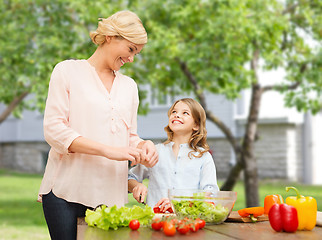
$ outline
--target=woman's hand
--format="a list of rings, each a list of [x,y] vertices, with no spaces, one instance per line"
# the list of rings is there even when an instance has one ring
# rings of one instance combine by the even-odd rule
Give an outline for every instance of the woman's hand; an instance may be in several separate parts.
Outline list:
[[[160,212],[163,213],[167,211],[168,210],[170,210],[170,208],[172,209],[170,201],[168,198],[164,198],[160,199],[156,205],[153,207],[160,207]],[[168,211],[170,212],[172,211]]]
[[[141,149],[132,147],[116,147],[108,146],[104,144],[88,139],[84,137],[80,136],[74,140],[68,148],[69,152],[76,153],[82,153],[86,154],[102,156],[113,160],[121,161],[125,161],[129,160],[132,161],[132,165],[136,165],[136,164],[140,163],[143,152]]]
[[[108,158],[115,160],[123,161],[127,160],[131,161],[131,166],[133,166],[141,162],[141,158],[143,151],[143,150],[137,148],[129,147],[110,147],[106,149],[106,154],[104,155]]]
[[[155,146],[153,142],[149,140],[148,140],[141,142],[138,146],[138,148],[142,149],[141,157],[140,162],[143,165],[150,168],[154,166],[158,161],[158,153]]]
[[[133,191],[133,196],[139,203],[143,203],[145,198],[147,195],[147,188],[144,184],[140,183],[139,183],[133,188],[132,193]]]

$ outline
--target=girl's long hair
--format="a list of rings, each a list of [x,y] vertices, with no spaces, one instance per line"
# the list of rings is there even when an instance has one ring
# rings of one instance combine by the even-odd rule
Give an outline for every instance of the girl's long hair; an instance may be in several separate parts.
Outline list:
[[[206,118],[206,114],[202,106],[195,100],[191,98],[184,98],[178,100],[172,105],[168,111],[168,117],[170,117],[172,111],[175,106],[178,102],[182,102],[186,104],[187,104],[191,111],[193,119],[194,119],[195,123],[199,126],[198,130],[193,130],[193,132],[190,138],[188,143],[189,147],[193,149],[193,151],[189,152],[189,156],[191,159],[191,155],[198,158],[202,157],[203,154],[209,150],[209,146],[207,142]],[[173,139],[173,132],[170,128],[168,124],[164,129],[167,133],[168,137],[168,139],[164,142],[165,144],[171,142]],[[199,153],[196,155],[192,154],[195,152]]]

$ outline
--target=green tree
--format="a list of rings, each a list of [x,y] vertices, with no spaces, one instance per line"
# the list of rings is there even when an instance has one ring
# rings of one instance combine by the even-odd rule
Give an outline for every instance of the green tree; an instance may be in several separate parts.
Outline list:
[[[45,105],[50,75],[55,64],[65,59],[74,58],[88,58],[95,49],[95,45],[91,43],[89,36],[89,31],[96,29],[98,18],[108,16],[124,7],[122,1],[109,1],[109,3],[102,1],[70,0],[59,0],[55,1],[41,0],[3,0],[0,9],[0,22],[2,31],[0,31],[0,102],[6,105],[5,110],[0,113],[0,125],[12,112],[16,117],[20,117],[23,109],[37,109],[43,112]],[[27,100],[29,94],[34,95]]]
[[[111,1],[61,0],[56,1],[36,0],[3,0],[0,10],[0,22],[3,29],[0,33],[0,101],[8,107],[0,115],[0,124],[13,110],[17,117],[23,109],[36,109],[43,110],[47,93],[48,82],[53,66],[60,61],[70,58],[87,58],[95,49],[88,36],[89,31],[96,28],[97,18],[108,16],[118,10],[127,9],[135,11],[141,18],[149,33],[149,42],[142,52],[142,57],[137,57],[135,65],[124,70],[142,84],[147,83],[160,90],[160,94],[195,93],[206,111],[208,119],[215,123],[225,135],[235,153],[237,163],[231,170],[229,175],[221,190],[231,190],[237,181],[240,171],[244,168],[247,202],[247,206],[258,206],[257,166],[254,151],[254,144],[257,134],[257,124],[262,94],[268,91],[278,91],[285,95],[285,106],[295,106],[300,111],[310,110],[314,113],[321,109],[321,97],[322,81],[321,76],[322,54],[321,48],[322,28],[322,3],[318,0],[287,0],[283,1],[273,0],[166,0],[162,1],[154,0]],[[241,139],[237,139],[226,125],[207,108],[205,92],[223,95],[232,100],[237,99],[242,89],[251,89],[251,98],[249,114],[245,130],[245,136]],[[262,86],[258,74],[259,69],[269,70],[283,67],[287,72],[287,76],[280,85]],[[308,44],[304,36],[308,36],[315,42],[314,46]],[[24,97],[29,94],[34,94],[30,101]],[[170,88],[178,91],[168,92]]]
[[[234,150],[237,164],[231,169],[229,176],[221,189],[226,190],[231,190],[237,181],[240,171],[244,170],[245,189],[247,198],[247,206],[259,206],[257,166],[254,154],[254,145],[257,135],[258,118],[262,96],[267,91],[277,91],[283,94],[286,106],[290,107],[294,106],[300,111],[310,110],[315,113],[321,110],[322,79],[321,75],[322,57],[321,43],[322,33],[322,1],[288,0],[284,1],[272,0],[209,0],[163,1],[151,0],[143,1],[139,0],[136,6],[149,5],[149,11],[145,9],[139,13],[149,33],[149,42],[142,53],[141,61],[136,61],[137,67],[133,67],[133,74],[137,75],[136,79],[143,79],[154,87],[159,89],[161,94],[170,94],[169,90],[179,86],[179,91],[192,92],[198,97],[207,114],[207,118],[216,124],[219,129],[223,132]],[[250,107],[243,139],[237,139],[226,125],[206,106],[205,92],[223,95],[232,100],[238,98],[242,89],[251,89]],[[270,70],[279,68],[285,68],[287,75],[280,84],[265,86],[261,84],[258,73],[260,69]],[[308,44],[308,37],[314,44]]]

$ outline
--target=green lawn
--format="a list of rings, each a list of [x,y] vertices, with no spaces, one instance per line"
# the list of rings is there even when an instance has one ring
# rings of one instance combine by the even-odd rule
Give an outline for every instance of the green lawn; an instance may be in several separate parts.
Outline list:
[[[0,169],[0,240],[22,239],[27,240],[36,240],[49,239],[49,236],[45,221],[43,216],[41,204],[36,202],[38,190],[39,188],[42,176],[26,174],[16,173]],[[260,193],[261,205],[263,205],[264,197],[269,194],[281,194],[285,198],[288,196],[295,195],[295,192],[287,193],[285,191],[285,186],[295,186],[300,190],[302,195],[308,196],[312,196],[317,199],[319,211],[322,211],[322,186],[311,186],[294,183],[279,182],[270,180],[260,181]],[[234,189],[237,193],[238,197],[233,210],[236,210],[245,207],[245,199],[244,188],[242,182],[239,182]],[[129,203],[126,205],[130,206],[138,204],[129,194]]]

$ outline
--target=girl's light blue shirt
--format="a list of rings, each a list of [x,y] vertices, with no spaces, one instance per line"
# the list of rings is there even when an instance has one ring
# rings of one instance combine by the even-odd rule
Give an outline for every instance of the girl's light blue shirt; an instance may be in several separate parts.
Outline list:
[[[152,207],[162,198],[168,198],[168,189],[200,189],[214,191],[220,190],[217,184],[216,170],[212,155],[208,152],[204,153],[200,159],[192,156],[191,160],[188,156],[188,153],[193,150],[186,144],[181,144],[178,154],[177,159],[176,159],[172,149],[174,142],[171,142],[167,144],[157,144],[156,146],[159,156],[159,161],[154,167],[148,168],[143,165],[139,164],[133,167],[129,170],[128,179],[134,179],[141,183],[145,178],[149,179],[147,199],[147,204]]]

